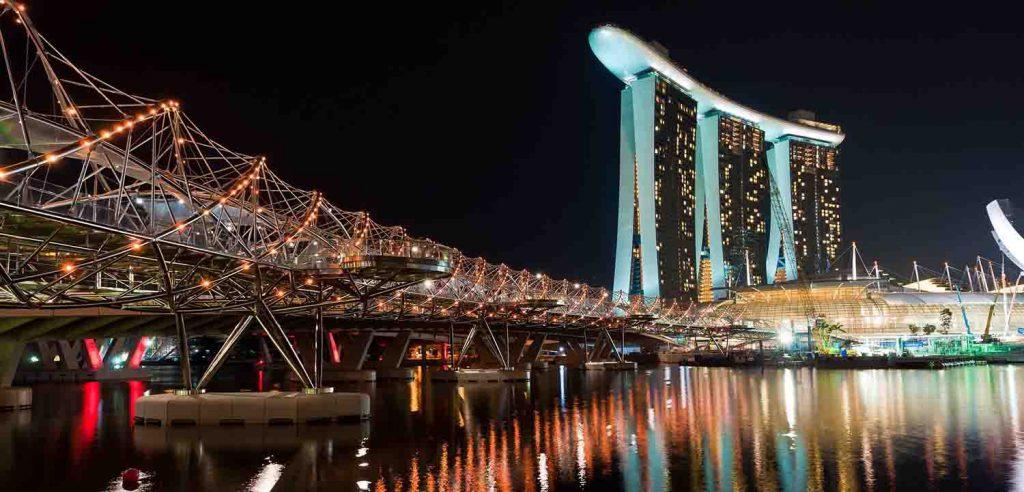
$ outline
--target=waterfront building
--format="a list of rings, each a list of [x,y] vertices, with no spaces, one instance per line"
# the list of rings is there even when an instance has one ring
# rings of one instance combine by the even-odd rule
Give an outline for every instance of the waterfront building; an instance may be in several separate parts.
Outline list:
[[[895,284],[886,279],[872,278],[851,279],[841,275],[837,278],[825,280],[802,280],[767,286],[741,287],[735,289],[731,299],[715,303],[705,316],[721,323],[795,335],[806,334],[819,319],[842,325],[842,338],[862,342],[916,338],[926,339],[991,335],[1004,340],[1019,337],[1018,327],[1024,326],[1024,308],[1007,289],[995,291],[956,292],[945,288],[921,290]]]
[[[590,32],[590,46],[599,60],[626,84],[620,95],[620,176],[614,290],[636,295],[694,299],[703,284],[701,258],[706,255],[710,263],[710,282],[716,298],[724,297],[728,288],[772,283],[778,278],[792,280],[826,271],[835,257],[841,237],[837,148],[845,137],[838,126],[816,121],[813,113],[799,112],[786,119],[766,115],[731,100],[698,82],[668,57],[667,50],[616,26],[604,25]]]

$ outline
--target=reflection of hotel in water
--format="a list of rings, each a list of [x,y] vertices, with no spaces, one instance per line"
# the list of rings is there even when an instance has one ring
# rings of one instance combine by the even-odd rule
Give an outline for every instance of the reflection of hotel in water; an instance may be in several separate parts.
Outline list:
[[[532,395],[522,389],[496,391],[470,387],[460,388],[451,408],[459,414],[450,436],[437,442],[436,453],[410,451],[406,467],[390,468],[374,481],[375,490],[453,491],[458,490],[538,491],[586,485],[633,490],[677,488],[730,490],[885,489],[913,486],[940,487],[992,474],[1011,473],[1005,453],[1024,453],[1024,442],[1019,441],[1020,421],[1013,369],[1002,371],[996,380],[977,372],[819,371],[817,378],[811,370],[770,370],[761,374],[702,368],[659,368],[647,377],[562,379],[563,392],[542,386]],[[515,410],[532,412],[532,419],[490,420],[485,415]],[[415,393],[413,411],[436,412],[441,409],[422,408],[446,403],[424,401]],[[968,456],[968,439],[981,441],[979,456]],[[921,378],[956,378],[937,386],[922,383]],[[908,437],[917,431],[929,436],[920,442]],[[1013,422],[1013,429],[1001,429],[999,422]],[[596,395],[563,400],[561,395]],[[931,403],[920,404],[925,395]]]

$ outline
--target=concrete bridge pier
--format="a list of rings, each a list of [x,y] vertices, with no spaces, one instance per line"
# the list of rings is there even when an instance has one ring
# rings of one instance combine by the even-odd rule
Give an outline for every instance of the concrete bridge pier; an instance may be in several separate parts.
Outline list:
[[[140,366],[146,347],[146,337],[130,336],[117,338],[97,339],[89,338],[77,340],[38,340],[29,342],[23,346],[35,350],[39,357],[27,366],[23,360],[15,380],[21,383],[60,381],[105,380],[125,380],[148,379],[150,374]]]
[[[414,369],[400,367],[405,358],[412,335],[412,331],[403,331],[397,333],[391,340],[385,349],[383,356],[377,367],[377,377],[381,379],[393,379],[410,380],[415,378],[415,373]]]
[[[573,341],[563,342],[566,349],[564,360],[565,366],[588,370],[636,370],[636,363],[625,360],[620,346],[615,341],[609,331],[605,327],[597,330],[597,336],[592,343],[579,344]]]
[[[32,403],[32,389],[25,387],[13,387],[12,385],[16,371],[26,343],[17,340],[9,339],[0,339],[0,410],[11,410],[30,407]]]
[[[538,360],[543,350],[543,346],[547,338],[547,334],[541,333],[529,337],[530,343],[523,349],[521,358],[519,360],[520,364],[529,364],[530,370],[543,370],[547,369],[547,362]]]
[[[376,371],[364,368],[368,353],[374,338],[374,333],[370,330],[357,332],[353,335],[336,333],[333,337],[339,348],[340,356],[338,363],[325,364],[324,375],[324,380],[331,382],[372,382],[376,380],[377,375]]]
[[[504,337],[496,335],[486,319],[482,319],[471,327],[464,340],[457,360],[451,370],[435,371],[431,377],[434,381],[451,382],[490,382],[513,381],[529,381],[531,371],[514,366],[519,357],[513,358],[513,354],[522,352],[523,346],[513,342],[507,332]],[[471,348],[478,358],[471,368],[462,367],[464,356]]]

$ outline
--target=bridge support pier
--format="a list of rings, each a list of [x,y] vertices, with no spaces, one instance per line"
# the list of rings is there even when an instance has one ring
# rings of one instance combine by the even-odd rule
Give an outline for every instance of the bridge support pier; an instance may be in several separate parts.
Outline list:
[[[592,346],[580,345],[572,341],[563,342],[566,348],[564,363],[569,367],[587,370],[636,370],[636,363],[625,360],[620,346],[618,346],[607,328],[600,328]]]
[[[120,337],[116,338],[98,339],[89,338],[77,340],[38,340],[29,343],[38,350],[39,362],[23,369],[16,375],[16,380],[21,383],[30,383],[50,381],[113,380],[126,380],[149,379],[148,371],[141,369],[140,364],[147,347],[145,337]],[[109,346],[102,357],[100,346]]]
[[[25,346],[24,342],[11,339],[0,339],[0,410],[8,410],[31,407],[32,401],[32,389],[25,387],[12,387],[13,380]]]
[[[547,362],[539,361],[539,358],[543,349],[543,346],[547,338],[547,334],[541,333],[543,334],[536,334],[530,337],[530,344],[524,348],[523,354],[520,360],[521,364],[530,364],[531,369],[538,369],[542,370],[547,369]]]
[[[248,333],[248,328],[254,318],[251,314],[242,318],[231,331],[205,371],[196,387],[197,390],[203,390],[208,384],[216,373],[227,359],[230,352],[244,334]]]
[[[486,319],[482,317],[477,323],[473,324],[465,338],[458,359],[451,370],[437,371],[432,374],[432,380],[444,382],[487,382],[510,381],[530,381],[530,371],[512,367],[513,360],[510,340],[506,337],[501,344]],[[478,357],[477,365],[469,369],[461,367],[464,355],[471,346]]]
[[[412,335],[412,331],[403,331],[396,334],[385,349],[382,359],[376,372],[378,378],[385,379],[402,379],[407,380],[415,378],[415,371],[411,368],[403,368],[401,365],[405,358]]]
[[[333,367],[324,369],[324,379],[333,382],[371,382],[376,380],[377,375],[376,371],[362,369],[374,338],[374,333],[370,331],[363,331],[351,337],[343,337],[340,346],[340,362]]]
[[[296,350],[289,340],[285,332],[265,302],[261,298],[253,314],[254,318],[266,334],[268,338],[305,388],[314,388],[312,381]]]

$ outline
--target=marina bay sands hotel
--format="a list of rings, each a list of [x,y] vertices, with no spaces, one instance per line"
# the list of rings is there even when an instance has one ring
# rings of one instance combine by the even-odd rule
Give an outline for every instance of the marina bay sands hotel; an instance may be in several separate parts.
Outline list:
[[[606,25],[593,30],[588,39],[592,50],[605,67],[625,83],[621,96],[619,208],[616,247],[614,290],[636,295],[705,300],[723,297],[729,287],[764,284],[824,273],[835,259],[841,240],[839,169],[837,147],[845,138],[839,126],[816,121],[813,113],[794,111],[787,120],[767,115],[733,101],[700,83],[668,57],[665,49],[616,26]]]

